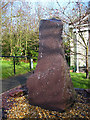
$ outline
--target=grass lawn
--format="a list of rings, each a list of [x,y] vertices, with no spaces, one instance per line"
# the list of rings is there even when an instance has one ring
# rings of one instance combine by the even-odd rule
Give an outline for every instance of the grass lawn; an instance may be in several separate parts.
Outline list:
[[[79,88],[88,89],[89,88],[90,90],[90,79],[87,79],[85,78],[86,74],[84,73],[70,73],[73,84],[75,88]],[[90,73],[89,74],[90,76]]]
[[[9,61],[3,60],[2,63],[2,76],[3,80],[5,78],[7,78],[14,75],[14,68],[13,61]],[[20,65],[15,65],[16,75],[21,74],[22,74],[26,73],[30,71],[29,63],[20,62]],[[35,70],[35,68],[37,63],[34,63],[33,66]]]
[[[70,73],[73,84],[75,88],[81,88],[86,89],[90,88],[90,80],[86,79],[85,77],[85,73]],[[13,61],[10,61],[2,60],[2,76],[3,80],[5,78],[7,78],[14,75],[14,70]],[[16,75],[22,74],[26,73],[30,71],[29,63],[27,63],[21,62],[20,65],[16,65],[15,68],[16,66]],[[34,68],[35,70],[35,68],[37,64],[38,63],[35,63],[33,64]]]

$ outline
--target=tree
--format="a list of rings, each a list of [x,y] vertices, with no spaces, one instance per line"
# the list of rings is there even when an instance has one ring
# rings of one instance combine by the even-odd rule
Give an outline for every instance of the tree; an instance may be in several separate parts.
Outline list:
[[[64,24],[63,34],[65,42],[64,43],[65,55],[69,57],[67,57],[68,60],[71,53],[75,55],[80,54],[82,53],[77,53],[76,48],[73,53],[71,46],[68,44],[72,42],[74,48],[75,48],[77,42],[80,44],[82,44],[83,48],[87,51],[85,55],[83,53],[82,55],[86,58],[86,62],[87,70],[86,68],[87,73],[86,74],[88,79],[88,62],[87,64],[88,58],[88,41],[86,44],[86,42],[83,35],[82,36],[82,32],[79,32],[81,28],[81,25],[83,21],[81,21],[82,19],[87,13],[88,8],[86,4],[78,1],[79,2],[75,2],[71,3],[71,2],[66,3],[66,6],[62,7],[61,7],[60,3],[56,0],[58,2],[56,2],[58,6],[56,9],[53,5],[52,7],[50,6],[48,7],[44,6],[40,3],[32,4],[33,3],[21,2],[19,3],[20,7],[14,6],[15,0],[12,5],[9,1],[8,3],[4,2],[2,6],[2,24],[3,28],[2,37],[3,38],[2,43],[2,52],[4,55],[7,54],[9,55],[10,53],[10,49],[11,49],[13,52],[16,47],[17,46],[21,48],[22,50],[22,55],[30,55],[34,57],[36,54],[35,50],[36,51],[38,51],[39,44],[39,24],[40,20],[44,18],[46,19],[54,17],[62,20]],[[79,36],[82,41],[82,42],[75,38],[75,37],[72,38],[72,33],[74,37],[75,33],[72,31],[71,31],[71,35],[69,31],[68,32],[69,27],[69,22],[75,30],[77,27],[79,35]],[[76,19],[77,20],[80,22],[77,24],[75,24]],[[8,14],[10,10],[11,12],[11,14],[9,16]],[[73,7],[71,7],[71,4],[73,4]],[[10,8],[10,6],[12,6],[11,9]],[[74,40],[72,41],[70,40],[72,39]],[[36,6],[36,7],[34,6],[35,4]],[[17,4],[18,6],[18,1]],[[72,30],[73,30],[73,29],[69,29]],[[8,7],[8,11],[7,9]],[[10,48],[9,50],[9,46]],[[16,9],[13,9],[14,8]]]
[[[18,5],[18,2],[16,7],[15,5],[15,2],[11,3],[10,2],[6,3],[8,2],[3,2],[2,5],[2,55],[26,55],[24,56],[28,55],[28,50],[30,53],[30,50],[34,52],[31,53],[35,56],[35,54],[34,49],[38,48],[39,34],[38,30],[39,27],[37,26],[38,22],[38,16],[36,21],[35,17],[37,14],[32,12],[32,7],[31,7],[32,5],[25,2],[21,2],[21,6],[19,2],[20,7],[17,7]],[[18,50],[20,51],[17,51]]]
[[[64,35],[66,35],[69,39],[69,40],[73,39],[73,40],[69,42],[73,42],[73,46],[71,47],[75,47],[77,43],[78,44],[80,44],[84,47],[82,48],[85,49],[86,53],[87,54],[79,53],[76,51],[72,51],[71,52],[72,48],[68,48],[70,49],[70,53],[73,54],[81,54],[85,57],[86,61],[86,78],[89,79],[88,63],[88,46],[89,40],[86,41],[85,37],[84,36],[82,30],[81,32],[83,22],[82,20],[88,13],[89,15],[88,11],[89,13],[87,5],[85,3],[81,2],[78,0],[78,2],[73,2],[72,5],[73,3],[73,8],[70,10],[69,8],[71,4],[71,2],[68,2],[65,7],[62,8],[59,2],[57,1],[59,0],[56,0],[58,5],[60,9],[59,14],[63,16],[62,18],[61,16],[62,21],[66,24],[64,25],[69,25],[67,26],[68,28],[70,23],[72,27],[71,31],[72,29],[71,33],[75,35],[74,31],[73,30],[73,29],[77,29],[78,30],[78,34],[80,38],[81,39],[78,39],[75,37],[72,38],[72,35],[69,33],[70,32],[64,29]]]
[[[13,28],[12,23],[12,8],[13,2],[11,2],[11,14],[10,19],[11,23],[10,28],[10,43],[11,53],[10,53],[12,56],[13,47],[12,49],[13,45],[12,47],[13,42],[12,37],[12,26]]]
[[[2,55],[4,55],[5,54],[5,50],[7,55],[9,55],[10,49],[10,40],[9,42],[10,37],[9,30],[10,26],[8,22],[9,21],[9,17],[7,16],[6,15],[9,2],[5,3],[6,2],[2,2],[1,7],[1,21],[2,25],[1,23],[2,31],[1,30],[2,39]]]

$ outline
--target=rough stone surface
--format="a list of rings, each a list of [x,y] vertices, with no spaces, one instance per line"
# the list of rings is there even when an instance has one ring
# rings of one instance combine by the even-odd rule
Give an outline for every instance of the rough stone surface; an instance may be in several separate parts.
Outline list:
[[[9,93],[9,94],[11,97],[15,97],[23,95],[23,90],[18,89],[16,90]]]
[[[40,21],[39,32],[39,38],[40,42],[39,47],[39,52],[38,63],[35,71],[34,74],[29,77],[27,81],[27,86],[29,93],[30,104],[36,105],[46,109],[60,111],[62,111],[69,107],[73,102],[75,98],[75,93],[72,82],[71,80],[69,71],[68,66],[65,59],[64,52],[61,45],[62,43],[62,33],[63,25],[61,21],[61,20],[54,19],[50,19],[48,20],[42,20]]]

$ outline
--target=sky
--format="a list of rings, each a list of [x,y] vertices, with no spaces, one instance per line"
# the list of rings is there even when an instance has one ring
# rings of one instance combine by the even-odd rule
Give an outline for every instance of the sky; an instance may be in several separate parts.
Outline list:
[[[19,4],[20,7],[22,1],[25,2],[29,2],[30,3],[31,1],[33,10],[36,8],[37,3],[41,3],[40,4],[43,8],[46,7],[56,9],[60,9],[60,8],[57,3],[56,1],[58,1],[59,2],[61,7],[64,8],[67,6],[68,2],[72,2],[79,1],[83,2],[88,3],[90,0],[2,0],[0,1],[7,2],[13,2],[13,1],[17,4],[17,8]],[[70,8],[73,8],[73,4],[70,4]]]
[[[15,1],[19,1],[32,2],[43,2],[41,3],[50,2],[56,2],[56,0],[1,0],[1,1],[5,2],[3,1],[8,1],[12,2]],[[90,0],[63,0],[59,0],[57,1],[61,3],[63,1],[65,4],[65,2],[69,2],[70,1],[70,2],[74,1],[72,2],[78,1],[85,2],[89,2]]]
[[[71,2],[75,2],[76,1],[76,2],[80,1],[81,2],[88,3],[90,0],[17,0],[17,1],[21,1],[30,2],[34,4],[34,3],[39,2],[42,4],[43,7],[43,5],[48,6],[49,3],[50,6],[55,7],[57,7],[57,2],[55,1],[58,1],[60,3],[61,7],[65,7],[66,4],[65,3]],[[51,4],[52,5],[50,5],[50,4]]]
[[[60,3],[61,7],[65,7],[65,5],[68,5],[64,3],[72,2],[79,1],[83,2],[88,3],[90,0],[1,0],[1,1],[5,2],[3,1],[7,2],[10,1],[8,2],[18,1],[16,2],[21,1],[26,2],[30,2],[34,4],[38,2],[38,3],[41,2],[39,3],[43,5],[41,6],[48,6],[48,4],[50,8],[52,5],[53,8],[56,7],[57,7],[57,2],[55,1],[58,1]]]
[[[37,2],[44,2],[42,3],[47,2],[56,2],[56,0],[24,0],[24,1]],[[63,2],[61,1],[66,2],[70,2],[68,1],[72,2],[73,1],[73,2],[78,1],[85,2],[89,2],[90,0],[62,0],[58,0],[58,2]]]
[[[83,2],[87,4],[90,0],[17,0],[17,1],[21,1],[30,2],[34,4],[34,3],[39,2],[43,5],[41,6],[46,6],[50,7],[57,8],[58,6],[56,1],[58,1],[60,3],[61,7],[66,7],[67,3],[70,2],[76,2],[74,1],[79,2],[77,1]]]

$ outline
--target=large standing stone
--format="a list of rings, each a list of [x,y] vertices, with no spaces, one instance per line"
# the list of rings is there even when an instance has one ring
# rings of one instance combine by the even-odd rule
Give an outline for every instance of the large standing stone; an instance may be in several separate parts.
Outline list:
[[[64,110],[72,104],[75,98],[75,93],[70,76],[69,70],[65,59],[63,50],[61,45],[62,43],[62,37],[61,39],[62,34],[62,30],[63,26],[61,20],[54,19],[51,19],[47,20],[42,20],[40,21],[39,32],[39,38],[40,42],[39,47],[39,52],[38,63],[34,74],[29,77],[27,81],[27,85],[29,92],[30,105],[31,104],[36,105],[46,109],[60,111]]]

